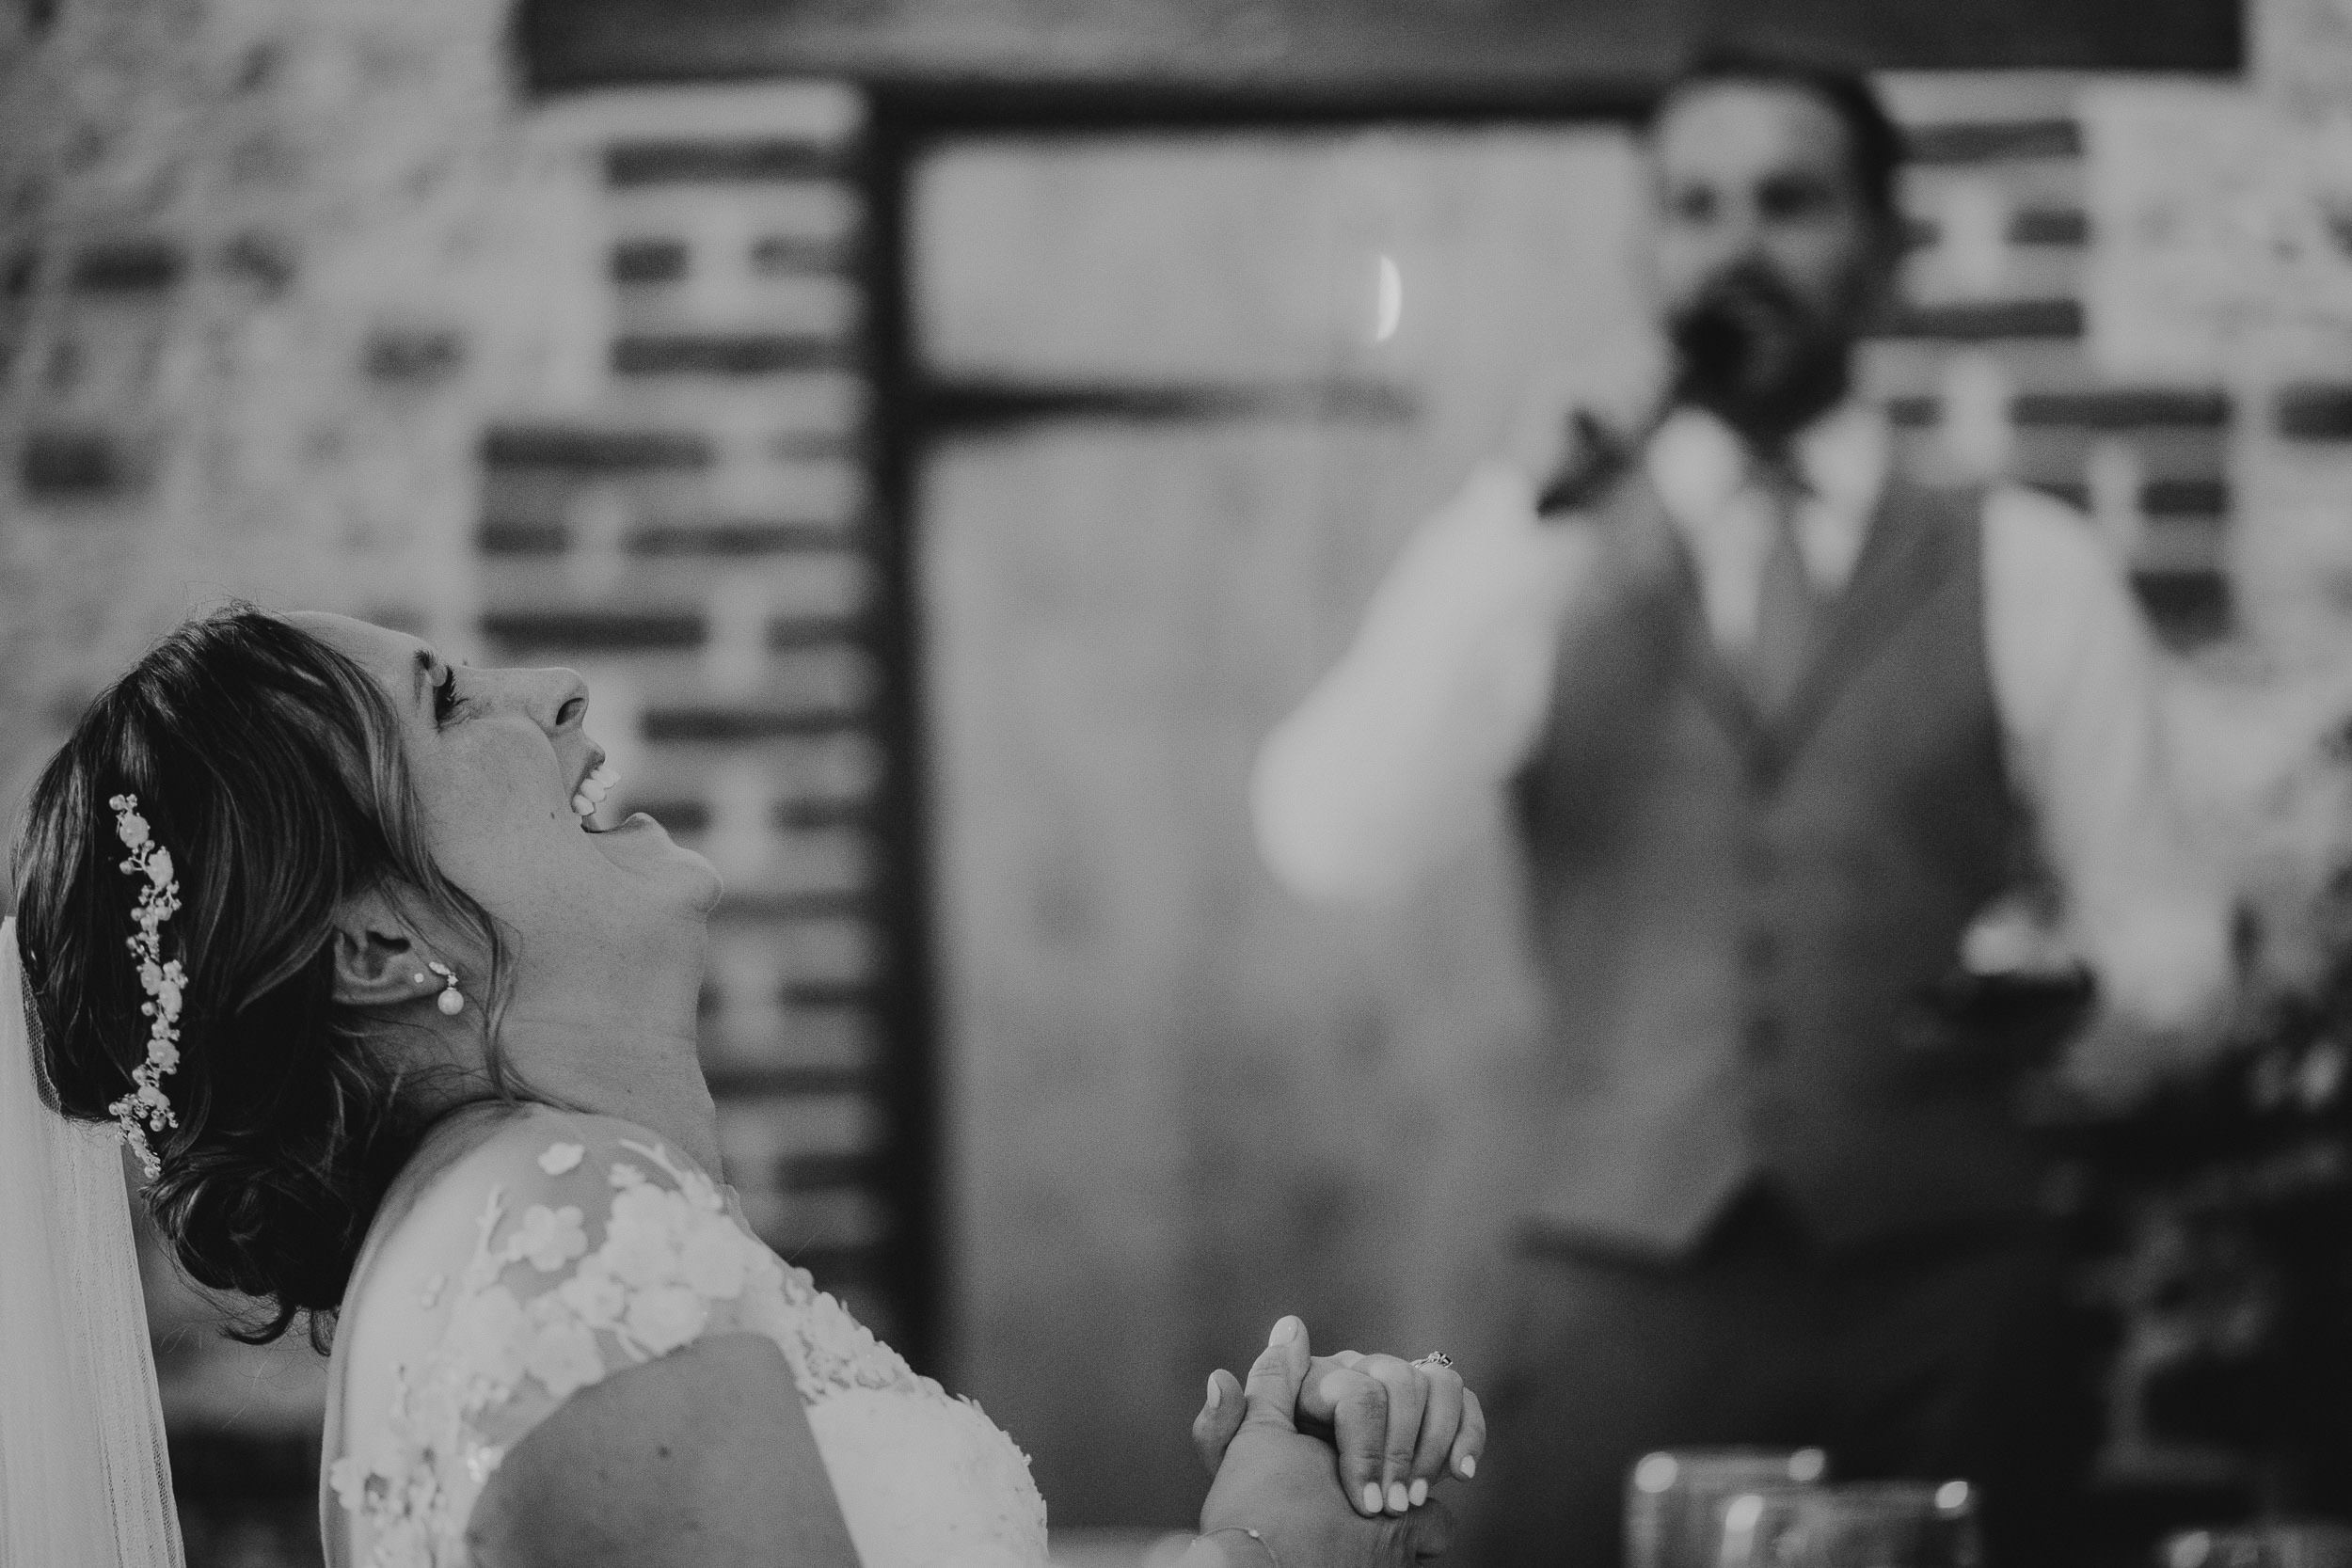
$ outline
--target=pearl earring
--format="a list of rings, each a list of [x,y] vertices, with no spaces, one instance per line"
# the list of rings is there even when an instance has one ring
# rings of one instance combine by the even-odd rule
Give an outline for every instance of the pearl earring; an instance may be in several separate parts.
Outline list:
[[[447,1016],[454,1016],[462,1010],[466,1002],[459,990],[457,977],[453,970],[438,960],[428,960],[427,968],[443,978],[446,985],[437,1000],[438,1010]],[[426,977],[419,974],[418,979],[422,982]]]

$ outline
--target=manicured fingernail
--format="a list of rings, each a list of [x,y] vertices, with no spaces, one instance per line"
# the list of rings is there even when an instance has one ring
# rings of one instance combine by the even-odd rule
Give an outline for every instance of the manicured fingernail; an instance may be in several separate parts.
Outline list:
[[[1302,1322],[1294,1315],[1286,1315],[1274,1325],[1268,1343],[1273,1346],[1284,1346],[1295,1340],[1304,1327]]]
[[[1207,1382],[1207,1408],[1213,1412],[1221,1404],[1221,1387],[1216,1377],[1212,1373]]]
[[[1368,1514],[1378,1514],[1382,1510],[1381,1490],[1377,1482],[1366,1482],[1363,1493],[1363,1510]]]
[[[1409,1494],[1411,1506],[1418,1507],[1425,1502],[1429,1494],[1429,1482],[1424,1479],[1416,1479],[1412,1483]]]
[[[1474,1477],[1476,1470],[1476,1457],[1466,1453],[1458,1459],[1456,1465],[1459,1475],[1466,1480]]]
[[[1403,1482],[1391,1482],[1388,1491],[1388,1508],[1391,1513],[1401,1513],[1409,1508],[1408,1491]]]
[[[577,794],[573,797],[571,804],[576,814],[584,816],[594,815],[595,805],[584,794]]]

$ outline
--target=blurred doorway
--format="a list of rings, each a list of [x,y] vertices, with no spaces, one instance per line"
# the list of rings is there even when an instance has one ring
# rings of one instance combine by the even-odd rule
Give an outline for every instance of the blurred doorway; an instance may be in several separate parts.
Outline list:
[[[1398,543],[1490,446],[1527,375],[1547,357],[1608,361],[1639,314],[1629,231],[1638,196],[1629,137],[1620,126],[1573,124],[967,135],[930,141],[907,167],[910,402],[921,416],[908,485],[926,754],[947,1286],[943,1316],[953,1376],[1028,1447],[1058,1525],[1185,1524],[1200,1494],[1185,1432],[1210,1365],[1243,1366],[1279,1311],[1304,1312],[1323,1345],[1461,1346],[1478,1316],[1527,1006],[1501,855],[1486,854],[1406,916],[1322,916],[1294,907],[1257,864],[1247,820],[1246,779],[1256,742],[1338,654]]]

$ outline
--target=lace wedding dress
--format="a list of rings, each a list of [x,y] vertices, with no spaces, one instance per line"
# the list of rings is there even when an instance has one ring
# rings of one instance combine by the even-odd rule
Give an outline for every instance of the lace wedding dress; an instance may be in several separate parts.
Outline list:
[[[412,1280],[391,1276],[370,1288],[414,1291],[415,1313],[403,1342],[427,1348],[392,1373],[390,1407],[379,1418],[357,1407],[328,1425],[348,1446],[327,1467],[342,1520],[328,1519],[329,1561],[371,1568],[453,1568],[466,1562],[465,1528],[474,1501],[506,1452],[580,1387],[708,1336],[751,1331],[773,1340],[788,1363],[863,1568],[1041,1568],[1045,1560],[1045,1511],[1021,1451],[969,1402],[951,1398],[753,1237],[723,1190],[676,1152],[627,1122],[531,1108],[436,1180],[489,1180],[462,1268]]]

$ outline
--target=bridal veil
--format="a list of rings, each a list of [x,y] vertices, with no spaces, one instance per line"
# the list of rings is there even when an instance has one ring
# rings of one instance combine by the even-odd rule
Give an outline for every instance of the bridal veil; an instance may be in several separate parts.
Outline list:
[[[111,1127],[70,1120],[51,1108],[34,1043],[39,1026],[25,997],[14,919],[0,922],[0,1568],[180,1568],[183,1560],[156,1382],[125,1185],[121,1145]]]

